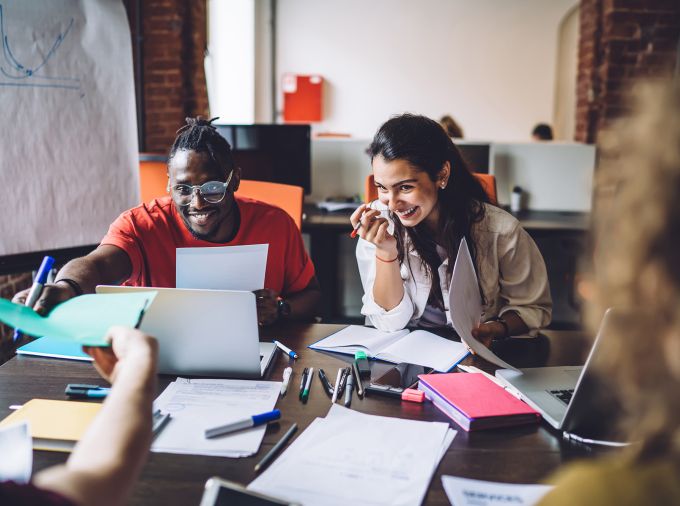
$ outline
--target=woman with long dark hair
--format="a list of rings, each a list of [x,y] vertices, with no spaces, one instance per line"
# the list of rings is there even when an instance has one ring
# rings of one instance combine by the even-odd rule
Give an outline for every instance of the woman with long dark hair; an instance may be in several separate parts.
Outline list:
[[[544,261],[535,244],[513,216],[492,204],[478,180],[468,169],[459,151],[439,123],[422,116],[406,114],[390,119],[380,127],[368,149],[380,202],[378,206],[362,205],[352,215],[351,222],[361,238],[356,251],[364,292],[362,312],[378,329],[390,331],[410,326],[436,327],[452,326],[448,298],[451,276],[461,238],[466,239],[477,272],[483,307],[482,323],[473,330],[473,335],[488,345],[491,340],[533,332],[549,323],[552,306]]]

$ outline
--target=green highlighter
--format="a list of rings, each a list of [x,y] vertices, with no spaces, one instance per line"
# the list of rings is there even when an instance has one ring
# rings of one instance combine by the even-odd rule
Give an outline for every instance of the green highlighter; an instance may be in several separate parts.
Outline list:
[[[365,352],[360,350],[355,352],[355,362],[361,379],[369,379],[371,374],[370,367],[367,356]]]

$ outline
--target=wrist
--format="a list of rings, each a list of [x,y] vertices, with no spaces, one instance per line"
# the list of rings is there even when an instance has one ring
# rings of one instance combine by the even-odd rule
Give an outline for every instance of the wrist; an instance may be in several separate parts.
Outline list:
[[[492,325],[494,330],[494,339],[498,340],[502,340],[507,339],[511,336],[509,326],[506,320],[501,317],[496,317],[491,319],[484,322],[485,324]]]
[[[65,285],[69,287],[74,296],[78,296],[83,295],[84,291],[81,286],[78,282],[72,279],[68,278],[60,278],[54,282],[55,285],[60,284]]]

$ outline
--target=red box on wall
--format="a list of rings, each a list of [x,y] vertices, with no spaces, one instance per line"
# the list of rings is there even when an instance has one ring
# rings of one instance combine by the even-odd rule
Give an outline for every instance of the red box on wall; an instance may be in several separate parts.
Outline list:
[[[285,122],[318,122],[322,120],[322,116],[323,78],[318,75],[307,75],[283,74],[282,89],[284,98],[283,103],[283,118]]]

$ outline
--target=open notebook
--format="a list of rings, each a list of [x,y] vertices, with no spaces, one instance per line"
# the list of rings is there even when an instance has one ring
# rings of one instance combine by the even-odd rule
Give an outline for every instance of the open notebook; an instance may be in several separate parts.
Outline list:
[[[452,369],[468,355],[468,350],[462,343],[446,339],[427,331],[422,330],[410,331],[406,329],[395,332],[386,333],[370,327],[351,325],[309,346],[312,349],[352,355],[357,351],[365,351],[369,357],[376,359],[394,363],[406,362],[433,368],[440,372],[446,372]]]

